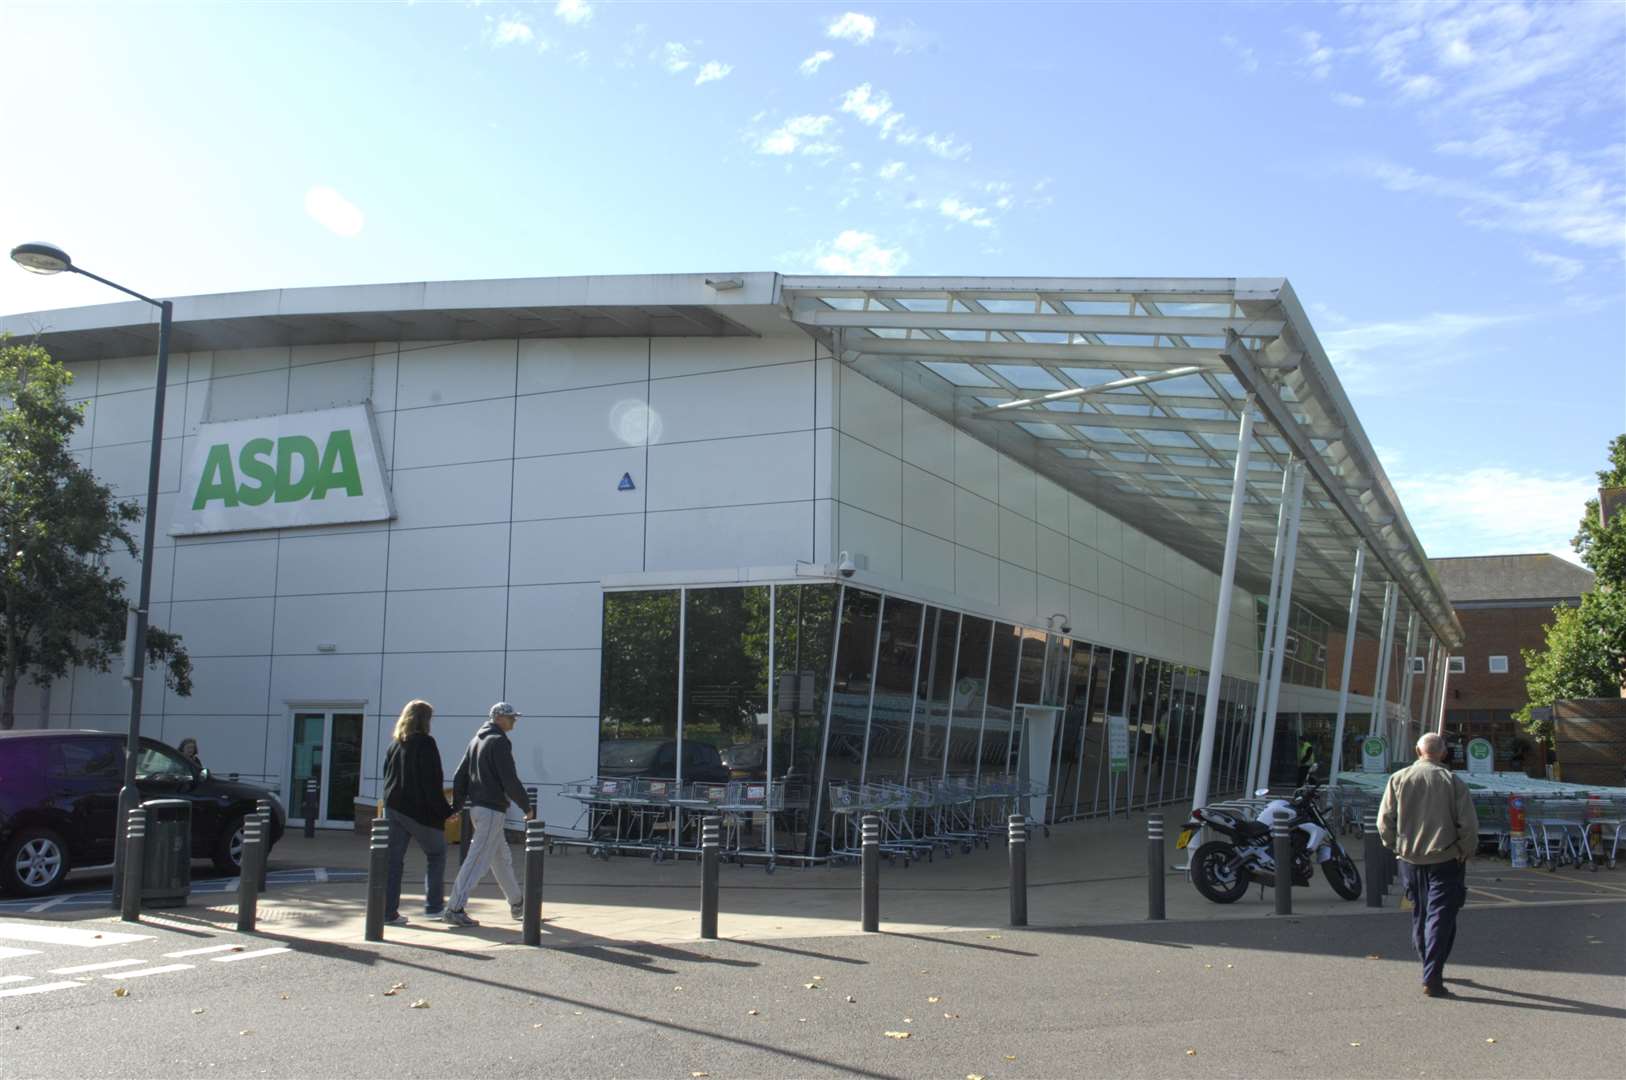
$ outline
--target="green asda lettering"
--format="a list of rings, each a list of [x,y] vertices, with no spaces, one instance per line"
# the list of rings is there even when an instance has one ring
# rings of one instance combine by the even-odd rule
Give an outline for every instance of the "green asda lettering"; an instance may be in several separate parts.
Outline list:
[[[201,511],[217,500],[225,507],[258,506],[270,501],[281,503],[324,499],[330,491],[342,491],[346,497],[362,496],[363,491],[351,433],[347,428],[331,432],[320,452],[314,439],[301,435],[288,435],[278,439],[256,438],[244,442],[233,463],[230,444],[222,443],[209,447],[193,504],[193,511]]]

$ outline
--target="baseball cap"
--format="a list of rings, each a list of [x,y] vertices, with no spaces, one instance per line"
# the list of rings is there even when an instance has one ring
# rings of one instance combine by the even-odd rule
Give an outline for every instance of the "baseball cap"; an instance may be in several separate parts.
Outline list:
[[[500,716],[511,716],[518,717],[521,715],[513,705],[507,702],[498,702],[491,707],[489,711],[489,716],[494,719]]]

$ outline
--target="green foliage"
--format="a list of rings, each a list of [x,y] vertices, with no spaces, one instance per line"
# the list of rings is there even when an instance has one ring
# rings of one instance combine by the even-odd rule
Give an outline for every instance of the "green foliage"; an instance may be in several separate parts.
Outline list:
[[[109,575],[104,558],[118,547],[135,556],[136,548],[128,528],[142,516],[136,503],[120,501],[68,452],[72,434],[83,421],[83,404],[70,402],[66,395],[73,376],[41,347],[0,341],[0,569],[0,730],[14,726],[16,689],[24,677],[44,686],[79,666],[105,671],[122,650],[127,606],[121,581]],[[152,627],[147,640],[148,665],[164,664],[167,684],[182,696],[191,692],[191,664],[178,636]]]
[[[1526,684],[1528,703],[1515,716],[1532,734],[1551,738],[1552,723],[1532,720],[1531,708],[1551,706],[1555,701],[1576,698],[1617,696],[1626,680],[1626,512],[1618,512],[1606,528],[1599,520],[1599,500],[1588,500],[1572,545],[1585,565],[1596,573],[1596,588],[1582,598],[1578,608],[1555,607],[1555,621],[1547,627],[1545,649],[1521,651],[1528,669]],[[1609,467],[1597,473],[1600,487],[1626,486],[1626,434],[1613,439],[1608,448]]]

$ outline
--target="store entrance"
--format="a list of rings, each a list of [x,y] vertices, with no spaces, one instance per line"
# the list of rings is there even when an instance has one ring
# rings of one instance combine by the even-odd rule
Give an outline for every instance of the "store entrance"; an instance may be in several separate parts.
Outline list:
[[[1050,798],[1049,781],[1060,709],[1053,706],[1023,705],[1018,707],[1022,713],[1021,720],[1022,742],[1016,764],[1018,774],[1017,779],[1022,788],[1030,790],[1036,782],[1045,793],[1032,795],[1023,811],[1032,821],[1047,822]]]
[[[318,796],[317,821],[324,826],[344,827],[353,824],[355,817],[354,803],[359,792],[362,754],[363,713],[337,709],[301,708],[294,711],[292,719],[292,752],[288,801],[290,816],[302,817],[307,781],[316,779]]]

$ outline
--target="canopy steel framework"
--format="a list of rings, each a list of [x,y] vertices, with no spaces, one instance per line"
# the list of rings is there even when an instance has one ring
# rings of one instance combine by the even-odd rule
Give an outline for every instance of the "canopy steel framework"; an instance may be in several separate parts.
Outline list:
[[[1358,620],[1376,637],[1383,621],[1383,586],[1392,580],[1432,633],[1452,646],[1462,641],[1462,629],[1304,312],[1285,279],[1086,279],[786,277],[781,292],[789,315],[845,364],[1214,571],[1221,574],[1242,412],[1254,408],[1253,453],[1247,460],[1236,571],[1237,583],[1261,596],[1270,590],[1278,496],[1285,468],[1300,460],[1307,470],[1293,598],[1335,625],[1346,615],[1351,591],[1350,559],[1360,544],[1373,556],[1361,586]]]

